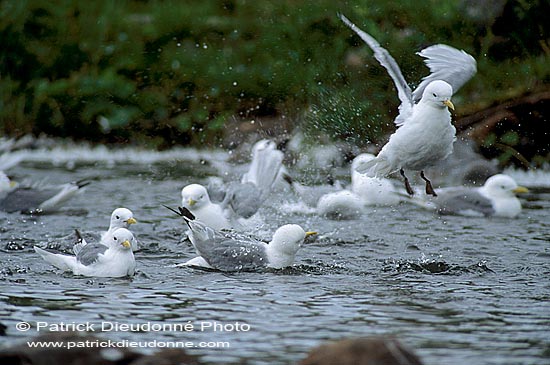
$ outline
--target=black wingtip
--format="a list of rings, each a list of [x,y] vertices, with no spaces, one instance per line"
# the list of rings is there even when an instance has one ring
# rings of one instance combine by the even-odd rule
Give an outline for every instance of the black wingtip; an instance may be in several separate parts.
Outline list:
[[[80,179],[82,180],[75,181],[74,184],[80,189],[91,184],[91,180],[87,179]]]
[[[293,181],[294,182],[291,176],[285,173],[283,173],[282,176],[285,181],[290,185],[293,185]]]
[[[176,210],[168,206],[163,204],[164,207],[171,211],[179,216],[182,216],[179,211]]]
[[[77,242],[79,243],[83,242],[83,238],[81,232],[77,229],[75,229],[75,234],[77,238]]]
[[[190,210],[184,207],[180,207],[177,209],[179,209],[181,216],[182,216],[190,220],[195,220],[196,218],[191,212]]]
[[[181,217],[187,218],[189,220],[195,220],[196,218],[187,208],[183,207],[178,207],[178,210],[172,208],[168,206],[163,204],[163,206],[176,214]]]

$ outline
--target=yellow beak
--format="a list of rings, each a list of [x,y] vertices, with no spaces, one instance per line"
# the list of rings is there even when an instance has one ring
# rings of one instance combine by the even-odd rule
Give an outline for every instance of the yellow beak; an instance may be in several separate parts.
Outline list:
[[[444,101],[443,100],[443,104],[449,108],[453,110],[455,110],[454,104],[448,99]]]
[[[309,232],[305,232],[306,237],[307,237],[318,234],[318,232],[312,231],[307,231]]]
[[[188,198],[188,205],[191,207],[195,205],[196,203],[196,201],[190,198],[189,200]]]
[[[129,248],[131,247],[131,243],[127,240],[124,241],[120,244],[125,248]]]
[[[519,186],[511,191],[513,191],[513,192],[517,194],[520,193],[526,193],[530,191],[525,187],[521,186]]]
[[[129,218],[127,221],[126,219],[126,223],[131,224],[136,224],[137,222],[138,221],[134,218],[133,217]]]
[[[11,182],[9,184],[11,188],[15,187],[17,186],[17,182],[13,181],[9,181]]]

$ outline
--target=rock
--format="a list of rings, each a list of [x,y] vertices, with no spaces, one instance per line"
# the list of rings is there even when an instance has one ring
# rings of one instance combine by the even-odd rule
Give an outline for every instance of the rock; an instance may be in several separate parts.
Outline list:
[[[303,365],[420,365],[423,363],[412,352],[401,345],[397,340],[389,338],[359,338],[357,339],[346,339],[331,343],[324,344],[311,350],[307,357],[298,364]]]

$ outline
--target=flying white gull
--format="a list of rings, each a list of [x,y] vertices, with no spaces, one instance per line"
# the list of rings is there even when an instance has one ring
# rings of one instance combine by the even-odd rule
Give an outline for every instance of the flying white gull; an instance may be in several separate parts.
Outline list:
[[[439,214],[446,215],[455,215],[474,216],[478,217],[485,216],[491,216],[513,218],[519,215],[522,209],[520,201],[515,194],[528,192],[527,188],[518,185],[512,178],[507,175],[501,174],[491,176],[481,187],[452,187],[440,189],[439,196],[428,201],[420,202],[414,198],[413,202],[427,208],[436,210]]]
[[[74,245],[75,256],[49,252],[38,247],[34,247],[35,251],[46,261],[52,265],[64,271],[71,271],[76,275],[100,277],[120,277],[133,275],[135,271],[135,259],[131,247],[131,242],[133,238],[133,234],[125,228],[120,228],[112,232],[107,234],[101,243],[90,243],[83,245]]]
[[[35,187],[23,187],[9,181],[6,175],[0,171],[0,179],[3,183],[0,183],[0,210],[10,213],[16,212],[31,213],[47,213],[58,210],[63,204],[77,193],[82,191],[84,187],[90,184],[90,181],[82,180],[65,184],[55,188]]]
[[[293,224],[288,224],[276,229],[270,244],[251,237],[233,232],[220,232],[206,226],[195,218],[191,212],[185,208],[180,208],[178,212],[170,209],[183,217],[191,232],[190,239],[202,260],[195,258],[186,264],[195,264],[205,262],[212,268],[223,271],[251,271],[266,268],[283,268],[292,265],[300,245],[307,236],[316,234],[316,232],[305,232],[300,226]]]
[[[451,115],[448,108],[455,109],[450,99],[452,95],[477,72],[475,59],[465,52],[442,44],[433,45],[417,53],[426,59],[425,63],[430,68],[431,74],[424,78],[414,92],[410,89],[393,57],[371,36],[360,29],[341,14],[340,19],[357,34],[374,51],[374,56],[387,71],[395,84],[401,104],[395,122],[398,128],[378,154],[376,158],[358,167],[357,171],[372,177],[383,176],[399,171],[404,179],[405,186],[410,196],[414,193],[405,174],[405,170],[420,171],[420,176],[426,183],[426,194],[436,195],[431,183],[424,175],[424,169],[447,157],[452,152],[456,129],[451,123]]]

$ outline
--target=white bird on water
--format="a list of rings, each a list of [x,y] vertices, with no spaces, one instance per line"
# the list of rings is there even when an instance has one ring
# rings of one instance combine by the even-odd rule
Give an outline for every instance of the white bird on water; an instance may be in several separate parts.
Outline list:
[[[203,186],[199,184],[191,184],[184,187],[181,192],[182,200],[182,206],[188,209],[204,224],[216,230],[233,228],[230,222],[227,218],[223,208],[218,204],[211,202],[207,189]]]
[[[251,271],[266,268],[273,268],[278,269],[290,266],[294,263],[295,256],[305,238],[317,232],[305,232],[299,225],[293,224],[283,225],[276,230],[271,241],[267,243],[243,234],[232,232],[220,232],[206,226],[195,218],[187,208],[180,208],[179,212],[168,208],[183,217],[191,232],[189,236],[192,243],[200,257],[188,261],[185,265],[203,266],[223,271]]]
[[[131,224],[136,224],[137,222],[133,215],[132,211],[126,208],[121,207],[114,209],[111,215],[109,227],[107,231],[99,232],[84,232],[83,234],[81,230],[76,230],[80,245],[86,245],[87,243],[83,236],[91,239],[91,241],[103,242],[104,240],[108,240],[110,234],[120,228],[129,229]],[[137,240],[134,235],[131,243],[132,247],[132,251],[137,251],[139,249]]]
[[[83,245],[78,244],[74,246],[74,250],[75,256],[50,252],[35,246],[34,249],[45,261],[58,268],[65,271],[71,271],[76,275],[99,277],[117,277],[130,276],[134,274],[136,265],[134,256],[131,247],[131,242],[133,238],[133,234],[125,228],[120,228],[106,235],[101,243],[90,243]]]
[[[367,153],[362,153],[354,158],[351,168],[351,185],[350,190],[361,198],[365,205],[392,206],[397,205],[402,199],[402,197],[389,179],[381,177],[369,177],[364,174],[357,172],[357,166],[366,163],[376,157],[374,155]]]
[[[465,52],[443,44],[434,45],[424,49],[418,54],[426,59],[425,63],[430,68],[431,74],[423,79],[417,88],[412,92],[393,57],[371,36],[360,29],[341,14],[340,19],[357,34],[374,51],[374,56],[387,71],[394,82],[400,99],[399,113],[394,122],[399,127],[379,153],[376,158],[357,167],[357,171],[372,177],[383,176],[399,171],[403,177],[407,191],[410,195],[414,193],[405,174],[405,170],[420,171],[420,176],[426,183],[426,194],[436,195],[431,183],[424,175],[424,169],[445,158],[452,153],[456,130],[451,123],[451,115],[448,108],[455,109],[450,99],[452,95],[477,72],[475,59]]]
[[[15,182],[11,181],[3,171],[0,171],[0,211],[4,211],[10,213],[18,212],[27,213],[49,213],[57,210],[68,200],[78,193],[83,191],[85,186],[89,185],[90,181],[84,179],[62,185],[58,187],[30,186],[21,186]]]
[[[207,226],[217,230],[232,228],[239,225],[238,218],[248,219],[256,214],[269,195],[282,167],[283,155],[282,151],[277,150],[276,145],[273,141],[265,139],[255,143],[252,150],[252,160],[248,170],[243,176],[240,182],[234,181],[224,187],[222,183],[217,186],[213,184],[209,186],[213,196],[221,199],[218,204],[212,200],[208,189],[199,184],[191,184],[184,187],[181,192],[182,200],[182,206],[188,209],[203,223]]]
[[[518,185],[510,176],[503,174],[496,174],[487,179],[483,186],[479,187],[451,187],[440,189],[440,195],[429,202],[419,202],[417,199],[412,201],[426,208],[437,210],[440,215],[458,215],[478,217],[489,216],[510,218],[514,218],[520,214],[522,209],[520,201],[515,194],[528,192],[527,188]]]

